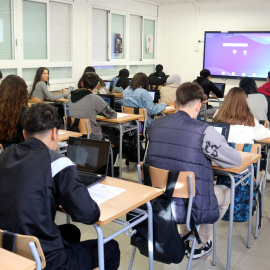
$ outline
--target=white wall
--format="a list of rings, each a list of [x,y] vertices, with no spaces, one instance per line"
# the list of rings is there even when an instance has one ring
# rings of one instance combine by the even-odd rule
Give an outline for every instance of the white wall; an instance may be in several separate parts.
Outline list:
[[[269,15],[270,5],[270,1],[250,0],[222,0],[218,1],[202,0],[197,3],[198,9],[198,23],[196,27],[196,10],[193,3],[186,1],[175,3],[161,4],[159,8],[158,35],[158,62],[162,63],[164,67],[164,71],[168,74],[178,73],[182,77],[182,82],[195,80],[203,66],[203,43],[198,44],[195,40],[204,40],[204,31],[270,31],[270,25]],[[228,79],[226,82],[226,92],[232,87],[239,84],[239,80]],[[263,81],[257,81],[258,86],[262,85]],[[213,81],[221,81],[221,79],[213,79]],[[197,44],[199,50],[195,51]],[[196,39],[196,28],[198,37]]]

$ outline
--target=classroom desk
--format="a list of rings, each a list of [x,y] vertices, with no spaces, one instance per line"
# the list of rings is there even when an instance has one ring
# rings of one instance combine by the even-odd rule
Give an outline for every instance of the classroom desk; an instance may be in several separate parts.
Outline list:
[[[68,138],[70,137],[80,137],[84,135],[81,133],[75,132],[64,130],[59,130],[58,137],[58,141],[62,141],[70,139]]]
[[[213,163],[213,166],[212,166],[214,174],[219,174],[224,175],[229,177],[231,181],[231,188],[230,207],[229,230],[228,237],[227,260],[227,265],[225,269],[230,270],[231,256],[232,236],[233,226],[233,222],[235,191],[235,187],[241,184],[247,177],[251,176],[250,185],[250,192],[249,211],[248,232],[247,247],[250,248],[251,244],[251,235],[252,217],[253,195],[254,171],[253,163],[255,163],[261,158],[261,154],[248,153],[239,151],[242,160],[241,165],[237,167],[227,168],[222,168],[217,165]],[[250,166],[251,168],[249,172],[245,177],[240,179],[235,183],[234,177],[241,177],[240,173],[244,170]],[[217,263],[213,260],[213,266]],[[213,250],[213,254],[215,254],[215,250]]]
[[[112,93],[116,98],[122,98],[123,93],[119,93],[116,92]]]
[[[175,109],[174,105],[171,105],[167,106],[165,110],[161,111],[165,114],[172,114],[176,112],[176,107]]]
[[[43,101],[57,102],[64,103],[69,102],[69,99],[65,98],[55,99],[57,100],[52,101],[48,98],[44,98],[46,99]]]
[[[24,270],[32,270],[36,269],[36,262],[16,254],[8,251],[4,249],[0,248],[0,269],[3,270],[19,270],[17,269]]]
[[[103,116],[97,116],[96,120],[98,120],[100,125],[114,127],[119,129],[120,130],[120,134],[119,155],[119,178],[123,177],[122,176],[122,150],[123,138],[123,134],[132,130],[137,130],[137,136],[138,156],[138,164],[140,161],[140,141],[139,128],[139,124],[138,119],[139,119],[143,116],[135,114],[131,114],[117,113],[118,117],[113,119],[110,119]],[[133,120],[136,121],[136,125],[129,125],[128,122]]]

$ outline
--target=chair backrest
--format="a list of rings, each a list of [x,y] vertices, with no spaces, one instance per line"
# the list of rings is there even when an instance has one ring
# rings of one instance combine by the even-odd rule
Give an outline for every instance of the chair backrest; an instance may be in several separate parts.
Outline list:
[[[255,154],[259,153],[260,155],[261,151],[261,144],[253,144],[251,148],[251,152],[250,150],[251,153],[257,153]],[[235,149],[238,151],[243,151],[244,147],[244,144],[241,144],[235,143]]]
[[[3,147],[1,143],[0,146],[0,154],[3,150]]]
[[[34,97],[30,97],[32,98],[28,100],[28,103],[36,104],[37,103],[43,103],[43,102],[40,98]]]
[[[186,172],[180,172],[177,181],[175,189],[173,195],[173,197],[180,198],[190,198],[190,194],[193,194],[193,198],[194,197],[196,193],[195,184],[195,176],[193,172],[188,172],[184,171]],[[160,169],[155,167],[149,166],[149,171],[152,184],[153,187],[157,187],[165,191],[165,190],[167,183],[169,170]],[[193,177],[192,178],[193,185],[193,191],[189,191],[189,176]],[[140,163],[141,173],[141,177],[142,181],[144,179],[143,175],[143,168],[142,163]],[[139,179],[140,177],[140,172],[139,174]]]
[[[90,134],[92,133],[91,129],[90,120],[88,119],[80,119],[80,121],[78,127],[80,131],[83,135],[86,135],[88,139],[90,138]],[[71,126],[74,123],[75,119],[76,118],[70,117],[71,119]],[[65,116],[65,124],[67,120],[67,116]],[[66,127],[66,124],[65,125]]]
[[[39,241],[36,237],[33,236],[23,235],[18,234],[16,239],[15,250],[14,252],[19,255],[23,257],[27,258],[31,260],[34,260],[38,263],[35,258],[34,259],[29,245],[31,242],[34,243],[37,252],[41,262],[41,269],[44,269],[46,265],[46,260]],[[0,247],[2,247],[2,240],[3,230],[0,230]]]
[[[149,85],[149,89],[152,90],[150,89],[157,90],[162,90],[160,89],[164,86],[162,85]]]

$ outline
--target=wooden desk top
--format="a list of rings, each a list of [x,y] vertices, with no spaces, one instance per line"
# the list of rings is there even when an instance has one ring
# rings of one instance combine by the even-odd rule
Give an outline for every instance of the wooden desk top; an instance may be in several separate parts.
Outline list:
[[[0,269],[3,270],[19,270],[17,269],[24,270],[32,270],[36,269],[36,262],[16,254],[8,251],[4,249],[0,248]]]
[[[61,99],[57,99],[53,101],[50,102],[60,102],[64,103],[69,102],[69,99],[63,98],[59,98]],[[45,97],[45,101],[50,101],[50,99],[46,98]]]
[[[133,114],[117,113],[118,117],[119,115],[120,117],[112,119],[107,118],[103,116],[99,116],[99,114],[96,119],[99,121],[109,122],[114,123],[119,123],[117,124],[123,123],[134,120],[137,120],[142,117],[141,115]],[[125,115],[123,116],[121,118],[121,115]]]
[[[259,143],[270,144],[270,137],[264,139],[257,141],[255,141]]]
[[[167,106],[165,110],[161,111],[165,114],[171,114],[176,112],[176,109],[173,104],[173,106],[169,105],[171,106]]]
[[[111,93],[117,98],[122,98],[123,93],[118,93],[114,92],[116,93]]]
[[[239,151],[238,152],[240,153],[242,160],[241,165],[237,167],[227,168],[222,168],[216,164],[214,162],[212,168],[217,170],[230,172],[235,173],[241,173],[244,169],[248,168],[251,164],[256,163],[261,157],[261,155],[260,154],[250,153]]]
[[[81,133],[75,132],[64,130],[59,130],[58,139],[58,141],[61,141],[68,140],[69,137],[80,137],[84,135]]]
[[[159,189],[131,182],[124,180],[108,177],[100,183],[103,184],[126,189],[126,191],[107,201],[99,205],[101,213],[100,219],[96,224],[104,225],[110,222],[132,210],[157,197],[164,192],[160,189]]]

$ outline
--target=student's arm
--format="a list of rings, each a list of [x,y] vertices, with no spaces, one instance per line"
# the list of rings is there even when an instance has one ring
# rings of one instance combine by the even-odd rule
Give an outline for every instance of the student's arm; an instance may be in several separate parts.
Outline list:
[[[82,184],[80,182],[76,167],[73,165],[71,165],[62,170],[55,175],[53,179],[55,183],[56,189],[56,198],[59,203],[71,217],[73,221],[77,222],[81,222],[87,224],[93,224],[99,220],[100,214],[100,209],[96,203],[91,197],[86,187]],[[70,159],[63,157],[68,160]]]
[[[255,119],[254,136],[254,140],[260,140],[270,137],[270,131],[269,129],[264,127],[263,125],[259,124],[259,122]]]
[[[108,105],[101,97],[97,96],[93,96],[95,103],[95,108],[98,114],[99,114],[110,119],[118,118],[117,117],[117,112],[116,112],[109,106]]]
[[[58,96],[53,96],[48,89],[45,83],[41,83],[43,84],[40,84],[40,86],[42,90],[42,91],[46,97],[50,99],[50,101],[55,101],[53,100],[59,99],[64,97],[64,94],[56,95]]]
[[[214,83],[211,82],[210,88],[210,92],[211,91],[219,98],[223,98],[223,93],[216,87]]]
[[[205,156],[206,156],[217,164],[223,168],[235,167],[241,165],[241,157],[239,153],[234,149],[228,145],[223,135],[219,134],[218,131],[216,131],[214,127],[210,126],[205,129],[203,136],[202,149]]]
[[[159,113],[166,109],[166,103],[162,102],[158,104],[154,104],[152,99],[148,92],[145,89],[145,91],[142,95],[142,96],[144,107],[145,108],[147,109],[147,113],[150,115],[154,115]]]

